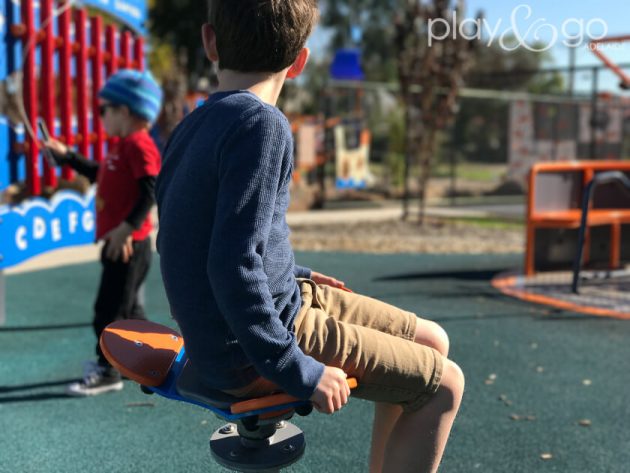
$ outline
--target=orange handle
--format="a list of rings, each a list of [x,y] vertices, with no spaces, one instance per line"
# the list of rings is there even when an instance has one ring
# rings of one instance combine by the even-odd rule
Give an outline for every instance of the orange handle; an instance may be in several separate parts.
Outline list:
[[[230,409],[232,414],[240,414],[252,411],[300,401],[300,399],[285,393],[281,393],[239,402],[231,405]],[[356,388],[358,385],[356,378],[348,378],[347,380],[348,386],[352,389]]]

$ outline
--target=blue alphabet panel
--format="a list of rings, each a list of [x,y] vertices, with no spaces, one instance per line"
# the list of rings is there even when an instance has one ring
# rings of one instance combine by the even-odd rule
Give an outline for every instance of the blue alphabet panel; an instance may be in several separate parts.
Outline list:
[[[69,191],[63,191],[56,194],[51,201],[36,198],[14,207],[0,206],[0,270],[14,266],[30,258],[45,252],[65,247],[94,243],[96,218],[95,207],[95,192],[93,187],[91,192],[85,196]]]

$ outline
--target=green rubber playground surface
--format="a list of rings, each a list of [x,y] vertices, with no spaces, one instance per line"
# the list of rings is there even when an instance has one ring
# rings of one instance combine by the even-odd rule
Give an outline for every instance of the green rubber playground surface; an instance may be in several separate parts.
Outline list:
[[[502,295],[489,284],[494,273],[519,266],[522,256],[364,255],[329,253],[299,253],[298,262],[344,280],[353,290],[390,302],[441,323],[451,336],[451,357],[463,368],[467,380],[466,395],[440,470],[449,473],[492,472],[552,472],[617,473],[630,472],[630,321],[587,316],[529,304]],[[210,459],[208,439],[222,422],[201,408],[142,394],[136,385],[127,381],[124,391],[81,400],[64,396],[64,385],[80,376],[83,360],[92,356],[94,341],[90,326],[92,302],[98,280],[98,265],[92,263],[7,277],[7,324],[0,328],[0,472],[224,472]],[[304,458],[287,472],[366,472],[372,408],[368,402],[354,400],[334,417],[316,414],[294,420],[306,433],[307,449]],[[147,285],[147,310],[153,320],[172,325],[159,277],[157,257]]]

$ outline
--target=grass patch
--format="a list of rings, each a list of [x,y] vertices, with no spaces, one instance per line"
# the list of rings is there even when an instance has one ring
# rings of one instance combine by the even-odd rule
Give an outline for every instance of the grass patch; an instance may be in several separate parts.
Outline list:
[[[458,163],[456,166],[456,179],[484,182],[495,182],[500,181],[507,171],[507,166],[503,164],[464,163]],[[445,178],[450,177],[451,173],[451,169],[449,163],[439,163],[432,170],[432,177]]]
[[[444,221],[451,223],[463,224],[468,225],[485,228],[493,229],[516,230],[525,230],[525,223],[521,220],[511,220],[489,217],[458,217],[456,218],[443,218]]]

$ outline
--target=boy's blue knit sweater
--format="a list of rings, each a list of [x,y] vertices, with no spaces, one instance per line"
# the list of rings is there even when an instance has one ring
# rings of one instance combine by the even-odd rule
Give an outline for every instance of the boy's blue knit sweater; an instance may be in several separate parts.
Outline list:
[[[289,125],[282,112],[247,91],[214,93],[203,106],[184,119],[170,138],[156,188],[159,217],[158,249],[162,275],[172,314],[181,329],[192,364],[206,385],[215,389],[233,389],[244,387],[260,375],[277,384],[292,395],[305,399],[311,397],[325,366],[300,351],[292,326],[302,301],[296,277],[310,277],[310,270],[295,265],[285,215],[288,207],[293,161],[293,143]]]

